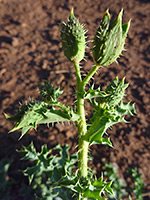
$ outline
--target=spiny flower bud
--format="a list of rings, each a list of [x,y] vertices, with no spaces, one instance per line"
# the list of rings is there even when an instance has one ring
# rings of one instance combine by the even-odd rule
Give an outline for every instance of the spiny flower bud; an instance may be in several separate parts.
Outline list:
[[[64,55],[71,61],[74,61],[79,62],[84,58],[85,52],[85,48],[86,44],[85,39],[85,32],[82,25],[79,22],[75,17],[73,11],[74,10],[72,10],[69,17],[67,24],[63,23],[62,24],[61,37],[62,43],[62,47],[64,51]]]
[[[130,20],[129,22],[122,25],[122,16],[123,10],[121,10],[121,11],[116,19],[112,22],[110,22],[110,15],[108,11],[108,9],[105,13],[101,23],[98,29],[97,29],[93,44],[93,56],[96,63],[101,65],[103,66],[107,66],[117,60],[117,59],[121,54],[121,53],[124,49],[125,39],[127,36],[130,24]]]

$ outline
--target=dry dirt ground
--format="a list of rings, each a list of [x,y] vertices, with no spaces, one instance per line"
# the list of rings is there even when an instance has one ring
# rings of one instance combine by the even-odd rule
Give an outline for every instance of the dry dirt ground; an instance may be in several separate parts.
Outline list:
[[[124,56],[118,60],[118,64],[114,63],[108,67],[101,69],[95,77],[95,84],[104,87],[117,76],[121,79],[125,76],[129,85],[126,98],[128,101],[135,102],[137,113],[136,117],[128,118],[132,123],[126,124],[119,124],[109,131],[112,141],[114,145],[114,149],[99,145],[92,146],[92,153],[94,157],[92,165],[97,169],[99,176],[101,171],[102,163],[107,161],[114,162],[119,166],[119,170],[122,176],[127,180],[128,184],[131,184],[131,180],[127,175],[127,170],[133,167],[137,167],[143,178],[145,185],[145,192],[150,191],[150,88],[150,70],[149,66],[150,60],[150,28],[149,24],[150,18],[150,0],[94,0],[60,0],[1,0],[0,3],[0,160],[7,158],[13,160],[10,171],[10,176],[21,182],[22,176],[18,170],[25,167],[20,164],[18,153],[15,151],[23,145],[27,146],[33,141],[37,148],[46,143],[49,147],[53,147],[56,143],[68,143],[73,152],[77,142],[77,136],[76,129],[72,126],[67,125],[63,126],[58,124],[53,127],[40,126],[37,133],[34,131],[30,131],[18,142],[20,131],[8,135],[8,131],[13,127],[13,124],[7,121],[2,113],[13,114],[19,105],[18,103],[28,100],[29,96],[35,99],[38,95],[36,84],[44,79],[49,80],[52,84],[56,86],[60,85],[64,92],[60,99],[65,103],[73,105],[76,79],[72,65],[64,56],[61,46],[60,39],[59,23],[66,20],[69,15],[70,10],[73,6],[75,15],[80,18],[80,22],[86,24],[85,28],[88,29],[88,40],[92,39],[96,29],[99,24],[106,9],[109,8],[111,15],[116,16],[123,7],[124,11],[123,21],[126,22],[132,18],[131,25],[125,48],[128,50],[123,53]],[[86,72],[91,68],[93,63],[89,48],[86,54],[87,61],[82,63],[84,66],[83,71]],[[17,188],[15,188],[15,195],[14,199],[23,199],[17,195]],[[90,107],[86,106],[89,112]],[[150,199],[148,195],[145,199]]]

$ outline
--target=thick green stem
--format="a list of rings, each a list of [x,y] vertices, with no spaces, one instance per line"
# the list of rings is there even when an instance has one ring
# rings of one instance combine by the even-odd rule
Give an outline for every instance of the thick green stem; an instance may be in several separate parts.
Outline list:
[[[84,89],[82,82],[82,80],[81,76],[79,63],[75,62],[74,61],[75,71],[76,69],[77,85],[77,111],[80,116],[80,119],[79,119],[77,124],[78,126],[79,139],[78,154],[78,161],[79,173],[81,177],[87,177],[88,172],[87,168],[88,158],[88,145],[89,143],[83,139],[83,136],[86,134],[87,130],[86,123],[85,112],[84,105],[84,101],[83,97]]]
[[[80,114],[80,118],[78,123],[79,135],[79,144],[78,148],[79,158],[78,156],[79,160],[78,166],[79,168],[79,173],[82,177],[86,177],[88,173],[87,169],[88,157],[88,144],[89,144],[86,140],[85,142],[83,135],[84,137],[87,131],[85,115],[84,106],[84,99],[78,98],[78,113]]]
[[[101,65],[96,64],[84,79],[82,82],[82,80],[79,63],[78,62],[74,62],[74,66],[76,71],[77,83],[77,111],[80,116],[80,118],[78,121],[78,128],[79,138],[78,155],[78,161],[79,173],[81,177],[87,177],[88,173],[88,169],[87,165],[88,161],[88,149],[89,141],[88,143],[85,139],[85,136],[87,132],[87,128],[85,115],[84,102],[83,93],[84,95],[84,88],[85,86],[93,76],[100,66]]]
[[[79,62],[74,62],[75,71],[76,71],[77,85],[77,90],[81,88],[80,87],[82,81],[80,69]]]

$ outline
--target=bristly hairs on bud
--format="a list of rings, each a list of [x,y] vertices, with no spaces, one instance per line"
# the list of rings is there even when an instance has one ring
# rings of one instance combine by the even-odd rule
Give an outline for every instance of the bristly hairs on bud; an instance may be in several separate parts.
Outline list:
[[[78,19],[74,16],[73,9],[72,7],[72,9],[67,23],[62,23],[61,26],[62,27],[61,34],[62,47],[64,52],[64,55],[72,62],[79,62],[84,58],[85,54],[86,43],[85,38],[86,38],[85,33],[87,32],[83,29],[83,25],[80,24]]]
[[[116,19],[112,22],[110,22],[110,15],[108,11],[108,9],[105,13],[100,25],[97,30],[95,36],[93,44],[93,57],[96,63],[101,65],[103,66],[107,66],[111,64],[116,61],[119,56],[123,54],[120,53],[124,50],[125,39],[126,39],[130,24],[130,21],[124,24],[122,24],[122,19],[123,9],[122,9]]]

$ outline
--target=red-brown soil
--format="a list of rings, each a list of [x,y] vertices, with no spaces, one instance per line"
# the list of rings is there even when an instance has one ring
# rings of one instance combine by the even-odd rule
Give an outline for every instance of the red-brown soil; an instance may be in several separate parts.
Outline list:
[[[145,192],[150,191],[150,88],[150,71],[149,67],[150,59],[150,28],[149,24],[150,18],[150,4],[149,0],[106,0],[75,0],[77,1],[69,0],[0,0],[0,95],[1,99],[0,104],[0,159],[8,158],[14,160],[10,170],[10,175],[16,179],[20,179],[21,173],[17,170],[25,167],[20,165],[19,157],[16,151],[23,145],[28,146],[32,140],[37,148],[46,143],[49,147],[53,147],[56,143],[68,143],[73,152],[77,142],[77,130],[73,126],[56,124],[54,127],[39,126],[37,134],[35,131],[30,131],[18,142],[20,131],[8,135],[9,130],[12,128],[13,124],[6,120],[2,113],[13,114],[19,105],[18,103],[27,100],[29,96],[35,99],[38,95],[38,90],[36,84],[44,79],[48,80],[55,86],[59,85],[64,92],[60,99],[65,103],[73,105],[76,80],[74,70],[71,64],[63,54],[60,41],[59,23],[66,20],[69,15],[71,7],[74,7],[75,15],[80,18],[80,22],[86,24],[85,28],[88,29],[88,40],[92,39],[96,29],[99,24],[106,9],[109,8],[111,15],[116,16],[123,7],[124,11],[124,16],[123,21],[126,22],[132,18],[131,25],[125,47],[128,51],[122,52],[124,56],[118,59],[118,64],[114,63],[108,67],[101,69],[95,77],[95,83],[98,87],[100,83],[104,87],[117,76],[121,79],[125,76],[129,85],[126,98],[128,101],[135,102],[137,113],[136,117],[128,118],[132,123],[126,124],[120,124],[115,126],[109,132],[112,141],[114,145],[114,149],[104,146],[98,145],[92,146],[93,162],[93,167],[95,167],[100,175],[101,163],[108,161],[117,163],[120,172],[130,185],[131,181],[127,176],[127,170],[133,167],[137,167],[142,175],[145,185]],[[87,61],[82,63],[84,72],[88,71],[93,65],[91,53],[88,48],[86,55]],[[17,200],[17,187],[15,193]],[[150,200],[150,195],[145,198]],[[88,112],[91,108],[87,106]]]

